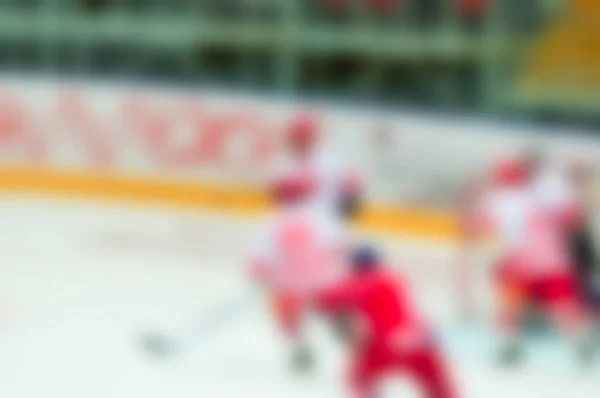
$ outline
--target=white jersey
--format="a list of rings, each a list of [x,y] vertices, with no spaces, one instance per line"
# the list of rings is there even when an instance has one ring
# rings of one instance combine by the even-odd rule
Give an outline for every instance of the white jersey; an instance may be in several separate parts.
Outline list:
[[[575,191],[569,182],[566,176],[558,170],[548,168],[538,173],[532,184],[532,191],[535,196],[537,201],[543,210],[558,217],[564,212],[573,207],[578,202]]]
[[[344,260],[346,245],[346,235],[340,222],[328,212],[321,207],[304,204],[299,206],[292,206],[278,211],[271,220],[267,222],[259,232],[252,251],[252,263],[260,267],[259,273],[271,288],[293,294],[308,295],[339,277],[344,271]]]
[[[276,184],[280,181],[298,178],[311,181],[313,188],[313,192],[309,200],[310,203],[316,206],[320,206],[334,212],[343,192],[348,189],[358,189],[359,181],[358,175],[355,171],[344,165],[342,161],[333,153],[325,150],[319,150],[311,154],[305,158],[299,158],[290,156],[280,159],[274,164],[270,174],[270,184]]]
[[[537,196],[528,186],[519,188],[502,188],[492,191],[485,200],[482,210],[482,217],[499,245],[500,257],[504,260],[504,265],[510,264],[511,271],[527,276],[538,276],[564,272],[569,269],[569,257],[561,226],[557,219],[540,204]]]

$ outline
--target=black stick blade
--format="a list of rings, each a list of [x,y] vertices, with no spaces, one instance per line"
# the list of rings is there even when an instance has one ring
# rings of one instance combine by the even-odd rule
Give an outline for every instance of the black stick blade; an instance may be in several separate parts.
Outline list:
[[[176,351],[176,346],[168,337],[163,334],[155,332],[149,332],[142,335],[141,342],[142,348],[144,352],[154,357],[161,358],[166,358],[170,357],[174,355]]]

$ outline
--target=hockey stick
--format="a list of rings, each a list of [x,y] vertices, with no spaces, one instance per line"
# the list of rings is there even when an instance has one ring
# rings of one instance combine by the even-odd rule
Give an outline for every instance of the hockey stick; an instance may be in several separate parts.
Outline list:
[[[142,348],[146,353],[156,357],[171,357],[182,354],[189,351],[204,338],[209,336],[217,332],[233,320],[242,314],[252,309],[257,300],[256,289],[249,289],[242,294],[213,308],[209,311],[192,320],[187,327],[171,334],[158,332],[147,332],[143,334],[141,340]]]

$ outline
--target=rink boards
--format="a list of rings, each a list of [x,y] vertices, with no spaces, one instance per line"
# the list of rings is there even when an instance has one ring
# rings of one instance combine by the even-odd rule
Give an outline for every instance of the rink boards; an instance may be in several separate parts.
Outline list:
[[[449,211],[454,205],[458,191],[466,181],[485,170],[493,159],[507,152],[535,144],[546,148],[559,158],[582,157],[597,161],[600,157],[598,141],[586,137],[585,132],[506,124],[479,120],[359,106],[345,105],[200,89],[84,81],[54,81],[42,78],[4,77],[0,82],[0,190],[15,192],[23,191],[65,196],[222,211],[238,215],[257,215],[269,207],[264,192],[265,177],[270,164],[281,152],[281,134],[293,115],[300,110],[312,112],[322,121],[325,144],[360,171],[366,183],[368,206],[358,224],[366,230],[445,241],[455,238],[458,226]]]

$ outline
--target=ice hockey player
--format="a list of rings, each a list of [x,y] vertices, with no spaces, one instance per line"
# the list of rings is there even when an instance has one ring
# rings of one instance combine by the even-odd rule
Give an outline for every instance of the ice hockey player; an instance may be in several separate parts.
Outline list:
[[[499,304],[498,322],[503,339],[503,345],[500,359],[503,364],[515,364],[522,356],[521,338],[530,305],[534,303],[547,315],[554,325],[575,342],[582,359],[589,359],[590,347],[590,334],[588,316],[579,298],[576,279],[572,267],[572,261],[561,218],[544,203],[532,187],[531,176],[522,158],[515,156],[501,160],[493,170],[493,186],[483,202],[478,223],[484,235],[493,236],[495,243],[495,283],[498,292]]]
[[[357,171],[347,166],[335,152],[326,148],[322,145],[319,117],[311,114],[303,113],[294,116],[284,132],[284,144],[286,152],[279,158],[275,162],[270,173],[269,181],[272,191],[280,190],[289,185],[295,185],[294,180],[301,180],[311,184],[313,189],[309,196],[303,199],[324,208],[343,218],[351,218],[357,211],[360,204],[362,185]]]
[[[600,315],[600,288],[596,250],[596,239],[594,226],[595,212],[593,185],[593,174],[590,163],[582,158],[571,159],[564,165],[553,164],[547,161],[542,155],[534,153],[527,158],[528,171],[532,179],[533,192],[544,207],[545,211],[553,215],[562,226],[575,276],[580,297],[592,316],[596,318]]]
[[[383,377],[396,373],[405,373],[412,376],[423,392],[425,398],[452,398],[458,396],[451,379],[445,360],[428,324],[424,320],[414,304],[407,285],[403,278],[385,267],[376,250],[368,245],[360,245],[350,251],[351,272],[331,288],[322,292],[316,301],[316,305],[327,314],[343,314],[349,318],[349,328],[352,357],[349,373],[349,382],[354,398],[378,398],[378,388]]]
[[[600,333],[600,272],[596,245],[597,239],[594,221],[597,217],[594,194],[593,171],[590,164],[582,159],[575,159],[568,166],[566,175],[572,191],[571,200],[572,204],[565,220],[566,224],[568,242],[574,262],[581,298],[595,319]]]
[[[251,275],[267,292],[272,299],[275,316],[282,331],[292,346],[292,364],[295,370],[303,371],[311,369],[313,360],[304,331],[305,317],[308,313],[315,294],[337,279],[345,271],[344,264],[346,245],[345,227],[328,209],[309,199],[314,193],[315,186],[310,178],[301,177],[289,179],[275,187],[273,194],[280,206],[259,232],[251,256]]]

